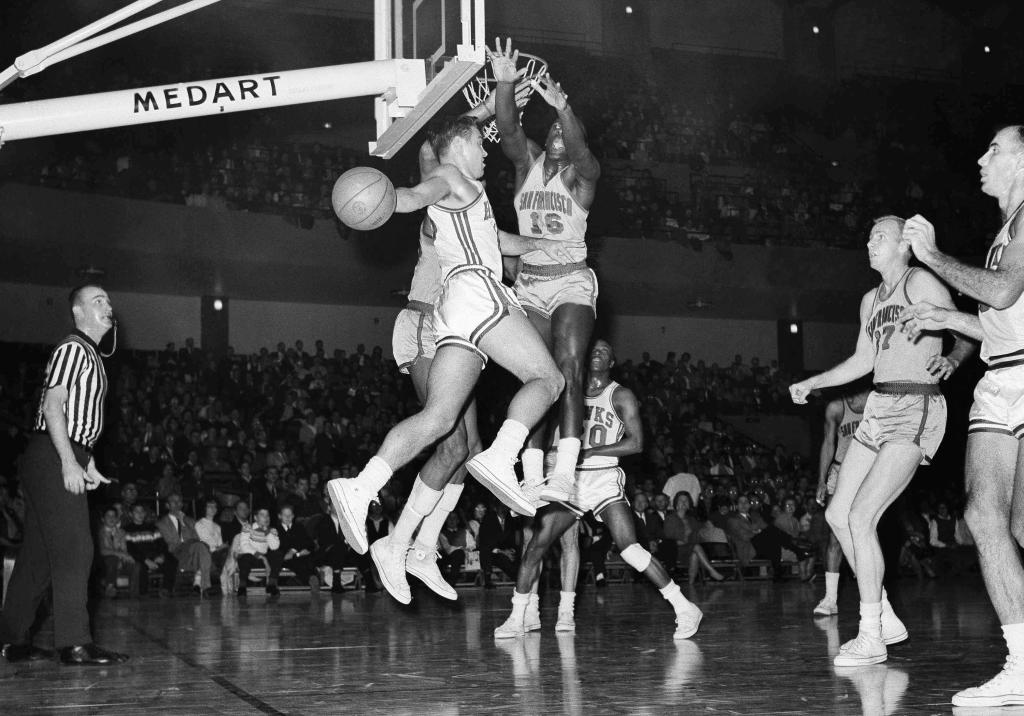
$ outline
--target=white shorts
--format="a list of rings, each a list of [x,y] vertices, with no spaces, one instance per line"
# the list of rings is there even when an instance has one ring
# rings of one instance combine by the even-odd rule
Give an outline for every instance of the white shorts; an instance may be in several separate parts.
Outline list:
[[[599,518],[602,510],[616,502],[628,503],[624,490],[625,482],[625,472],[619,467],[599,467],[587,469],[577,469],[576,474],[576,486],[572,498],[563,505],[580,517],[590,510]]]
[[[486,366],[487,356],[479,347],[480,340],[513,310],[526,314],[512,291],[497,280],[490,271],[481,266],[463,266],[455,269],[446,276],[437,304],[434,319],[437,348],[454,345],[476,352]]]
[[[549,318],[558,307],[565,304],[577,304],[589,306],[596,316],[596,303],[598,295],[598,287],[596,274],[584,264],[575,264],[571,266],[536,266],[524,265],[518,274],[514,287],[517,295],[525,308]]]
[[[408,374],[412,365],[421,358],[432,359],[436,352],[436,336],[434,325],[433,313],[408,306],[400,312],[395,322],[392,338],[393,355],[401,373]]]
[[[1018,439],[1024,438],[1024,366],[1016,366],[1000,369],[989,369],[977,384],[974,393],[974,402],[970,412],[968,433],[993,432],[1012,436]]]

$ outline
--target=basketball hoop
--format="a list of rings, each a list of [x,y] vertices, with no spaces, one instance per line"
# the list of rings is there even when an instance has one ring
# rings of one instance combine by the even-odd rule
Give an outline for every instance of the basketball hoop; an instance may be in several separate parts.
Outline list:
[[[515,89],[515,101],[522,117],[522,111],[534,92],[531,82],[547,72],[547,62],[536,56],[520,52]],[[487,101],[498,82],[491,75],[489,65],[485,65],[484,70],[472,80],[462,91],[470,109],[476,108]],[[481,132],[486,139],[496,143],[501,142],[495,119],[492,117],[481,125]]]

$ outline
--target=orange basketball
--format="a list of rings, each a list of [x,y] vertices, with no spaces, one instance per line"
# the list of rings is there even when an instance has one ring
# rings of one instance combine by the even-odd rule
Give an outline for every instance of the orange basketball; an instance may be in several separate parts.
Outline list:
[[[396,190],[388,177],[378,170],[370,167],[355,167],[342,174],[335,183],[332,193],[332,203],[339,220],[354,230],[368,231],[377,228],[389,219],[395,211],[397,200]]]

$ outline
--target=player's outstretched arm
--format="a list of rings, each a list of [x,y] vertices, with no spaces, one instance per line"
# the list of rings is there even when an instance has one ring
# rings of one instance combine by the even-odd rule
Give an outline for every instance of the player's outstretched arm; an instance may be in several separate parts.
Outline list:
[[[577,242],[567,242],[535,237],[528,237],[503,231],[498,229],[499,247],[503,256],[519,256],[534,251],[542,251],[549,257],[560,264],[569,264],[575,260],[567,251],[574,248],[585,248],[585,243],[581,241]]]
[[[1024,247],[1022,241],[1011,240],[1004,250],[997,269],[993,270],[966,265],[937,249],[934,226],[921,215],[916,215],[907,220],[903,234],[911,243],[915,255],[941,278],[957,290],[993,308],[1004,309],[1015,303],[1024,292]],[[1024,212],[1020,212],[1009,229],[1012,237],[1020,236],[1024,229]]]
[[[871,290],[862,299],[860,310],[860,329],[854,354],[831,369],[790,386],[791,398],[795,404],[806,404],[808,396],[812,390],[846,384],[855,380],[871,372],[873,368],[874,352],[871,338],[868,336],[866,328],[875,291]]]
[[[638,402],[632,391],[620,385],[615,391],[612,397],[612,403],[623,424],[624,429],[622,438],[618,441],[607,445],[588,448],[582,451],[580,457],[584,459],[594,456],[622,457],[640,453],[643,449],[643,431]]]
[[[441,164],[434,151],[429,141],[424,141],[420,148],[418,156],[418,161],[421,181],[428,179],[438,170]]]
[[[504,154],[511,160],[518,170],[527,168],[537,152],[531,151],[531,144],[520,123],[515,98],[515,86],[517,79],[518,50],[512,50],[511,38],[507,38],[506,47],[502,49],[500,38],[496,38],[495,49],[486,48],[488,59],[491,65],[492,75],[496,81],[495,98],[495,122],[501,138],[501,147]]]
[[[457,168],[449,164],[441,164],[426,178],[414,187],[396,189],[397,201],[396,211],[400,213],[410,213],[439,202],[450,197],[463,202],[471,200],[478,194],[478,188],[470,184]]]
[[[819,480],[816,498],[819,503],[824,502],[824,493],[827,483],[828,472],[835,455],[838,427],[842,418],[843,412],[842,399],[830,401],[826,408],[824,421],[823,440],[820,450],[819,459]]]
[[[970,314],[934,305],[928,302],[922,301],[909,306],[899,317],[898,321],[901,325],[901,330],[914,340],[924,332],[946,330],[979,341],[984,340],[979,318],[976,314]]]
[[[530,81],[539,95],[556,110],[562,129],[562,134],[567,154],[576,172],[577,180],[591,185],[595,184],[600,175],[600,164],[588,147],[583,126],[568,103],[568,97],[559,83],[554,81],[548,73],[544,77]]]

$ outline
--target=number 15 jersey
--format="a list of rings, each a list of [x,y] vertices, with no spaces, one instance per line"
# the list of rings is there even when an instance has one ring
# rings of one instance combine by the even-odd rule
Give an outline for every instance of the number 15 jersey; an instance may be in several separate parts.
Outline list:
[[[942,339],[939,333],[925,333],[915,342],[899,329],[898,318],[912,301],[907,292],[907,285],[912,274],[919,269],[913,266],[907,270],[887,297],[882,297],[883,284],[876,291],[865,330],[872,342],[874,350],[874,379],[875,384],[888,382],[937,383],[939,379],[927,371],[926,364],[931,356],[942,353]]]
[[[553,240],[582,243],[586,233],[588,213],[573,197],[563,181],[563,175],[568,166],[553,176],[549,182],[544,183],[544,164],[547,153],[541,153],[531,168],[523,184],[514,197],[520,235],[532,237],[542,237]],[[523,263],[533,265],[552,265],[557,263],[541,251],[534,251],[523,255]],[[585,246],[567,250],[573,263],[585,261],[587,254]]]

